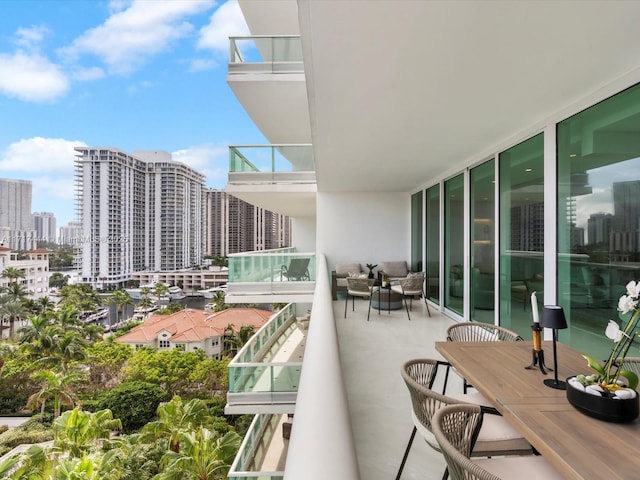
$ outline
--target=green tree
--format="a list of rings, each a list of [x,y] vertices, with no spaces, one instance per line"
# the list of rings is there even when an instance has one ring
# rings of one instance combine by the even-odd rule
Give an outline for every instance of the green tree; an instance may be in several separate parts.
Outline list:
[[[232,431],[221,437],[214,431],[203,428],[193,431],[182,432],[180,436],[181,448],[179,452],[171,451],[167,452],[161,461],[165,469],[157,476],[158,480],[219,480],[226,479],[231,465],[239,448],[241,440],[238,434]]]
[[[111,389],[104,391],[99,397],[97,403],[97,407],[101,409],[110,409],[113,413],[114,417],[121,420],[123,431],[127,433],[133,432],[138,430],[147,423],[151,421],[155,416],[158,405],[163,401],[167,401],[167,395],[162,388],[157,385],[141,381],[135,381],[127,382],[125,381]]]
[[[9,298],[9,301],[16,302],[22,302],[30,294],[25,286],[15,282],[8,285],[4,290],[5,295]]]
[[[13,339],[15,327],[15,323],[26,317],[29,313],[23,302],[16,300],[11,300],[8,295],[2,295],[0,298],[0,319],[7,319],[9,323],[9,337]],[[4,328],[3,322],[0,326]]]
[[[202,350],[183,352],[176,349],[159,351],[152,348],[143,348],[136,350],[123,369],[124,381],[143,381],[153,383],[160,386],[171,396],[178,394],[189,394],[198,388],[191,379],[191,374],[200,362],[207,360],[206,354]]]
[[[97,308],[101,303],[97,293],[88,284],[73,284],[71,285],[67,285],[61,288],[59,293],[61,298],[59,305],[62,307],[72,307],[78,311],[93,312],[97,311]]]
[[[67,285],[70,278],[70,275],[65,275],[60,272],[55,272],[50,275],[49,280],[49,287],[54,288],[61,288]]]
[[[220,290],[216,291],[213,298],[213,302],[215,306],[213,311],[218,312],[226,309],[230,307],[225,303],[226,297],[226,295],[224,291]]]
[[[157,304],[160,305],[162,297],[167,295],[169,291],[169,287],[165,284],[160,282],[154,284],[153,290],[153,294],[157,297]]]
[[[66,405],[73,409],[78,398],[75,392],[75,388],[84,377],[79,371],[57,372],[49,370],[41,370],[34,373],[31,377],[40,383],[40,390],[30,396],[27,402],[27,408],[40,407],[43,414],[47,400],[53,399],[54,416],[59,417],[62,405]]]
[[[9,284],[16,282],[18,278],[25,278],[25,274],[24,270],[14,267],[7,267],[2,271],[1,278],[9,278]]]
[[[125,363],[133,354],[133,350],[129,345],[112,341],[112,336],[87,347],[87,351],[88,359],[85,363],[88,370],[89,379],[87,389],[96,392],[113,386],[118,383],[121,374],[121,370]]]
[[[174,452],[180,452],[180,438],[182,433],[204,425],[211,420],[207,407],[204,401],[197,399],[193,399],[184,404],[180,397],[174,396],[171,401],[161,403],[157,409],[158,420],[149,423],[144,426],[141,431],[141,441],[151,442],[163,439],[167,442],[167,448]]]
[[[133,300],[129,294],[122,290],[118,290],[114,292],[113,298],[115,298],[115,302],[117,306],[118,311],[118,315],[117,317],[119,323],[122,319],[122,316],[124,312],[125,307],[135,304]]]
[[[54,447],[67,453],[72,457],[79,458],[96,447],[102,445],[102,441],[109,438],[112,432],[121,430],[122,426],[121,421],[113,418],[113,413],[109,409],[101,410],[94,413],[85,411],[77,408],[65,412],[54,420],[53,426],[54,434]]]

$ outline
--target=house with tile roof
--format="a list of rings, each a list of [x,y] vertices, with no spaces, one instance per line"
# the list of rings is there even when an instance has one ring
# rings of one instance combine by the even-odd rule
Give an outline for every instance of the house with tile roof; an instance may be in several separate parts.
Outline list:
[[[217,359],[221,358],[224,347],[223,339],[226,328],[231,325],[236,333],[244,326],[253,326],[257,332],[270,318],[273,312],[254,308],[233,308],[215,312],[187,308],[170,315],[152,315],[142,324],[134,328],[128,333],[116,339],[117,342],[126,343],[137,349],[148,345],[165,351],[176,348],[185,351],[203,350],[208,356]]]

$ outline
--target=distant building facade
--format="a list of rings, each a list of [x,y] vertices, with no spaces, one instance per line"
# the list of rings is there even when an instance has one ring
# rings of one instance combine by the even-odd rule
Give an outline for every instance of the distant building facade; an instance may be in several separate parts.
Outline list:
[[[186,165],[172,160],[169,153],[161,151],[137,151],[130,155],[113,148],[77,147],[76,167],[77,204],[82,226],[82,233],[79,248],[81,263],[81,281],[98,288],[108,285],[120,286],[131,278],[131,272],[176,270],[200,264],[202,260],[203,236],[204,176]]]
[[[32,221],[36,236],[36,240],[37,242],[41,241],[55,243],[57,242],[56,218],[52,212],[36,212],[32,214]]]
[[[31,214],[32,194],[32,182],[27,180],[10,179],[0,178],[0,245],[9,248],[16,250],[30,250],[36,248],[36,234],[32,224]]]
[[[291,241],[291,226],[289,217],[257,207],[223,191],[212,189],[206,190],[205,211],[205,253],[208,255],[227,256],[234,253],[267,250],[289,246]]]
[[[79,245],[82,238],[82,222],[77,222],[71,221],[65,226],[60,227],[58,241],[60,245]]]
[[[0,290],[8,286],[10,281],[14,281],[24,286],[27,291],[30,298],[39,298],[48,294],[49,288],[49,256],[51,253],[49,250],[41,249],[30,250],[20,254],[7,247],[0,246],[0,273],[10,266],[22,271],[25,276],[15,279],[0,277]]]

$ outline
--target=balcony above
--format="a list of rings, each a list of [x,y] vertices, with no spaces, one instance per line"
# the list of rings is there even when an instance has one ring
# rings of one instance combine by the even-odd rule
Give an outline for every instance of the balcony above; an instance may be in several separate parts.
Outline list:
[[[255,145],[233,146],[229,147],[229,178],[225,191],[245,201],[271,211],[295,217],[315,215],[316,197],[315,169],[312,146],[308,144],[289,144],[285,145]]]
[[[311,135],[306,84],[302,60],[300,36],[253,36],[251,37],[231,37],[227,82],[238,99],[255,124],[270,142],[278,143],[311,142]]]
[[[233,254],[228,257],[229,276],[227,292],[225,299],[226,303],[312,303],[315,286],[315,254],[296,252],[295,247],[265,251],[237,254]]]

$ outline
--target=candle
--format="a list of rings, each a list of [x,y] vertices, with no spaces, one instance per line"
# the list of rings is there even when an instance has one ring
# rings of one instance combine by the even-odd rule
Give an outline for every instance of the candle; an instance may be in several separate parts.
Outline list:
[[[539,317],[537,300],[536,296],[536,292],[534,291],[531,295],[531,301],[533,318],[533,322],[535,323],[539,323]]]

